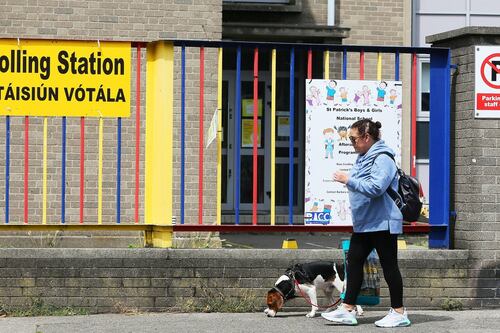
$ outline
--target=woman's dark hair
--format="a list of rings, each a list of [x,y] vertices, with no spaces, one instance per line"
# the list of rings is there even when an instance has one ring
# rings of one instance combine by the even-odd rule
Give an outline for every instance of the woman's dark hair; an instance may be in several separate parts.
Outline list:
[[[382,125],[379,121],[373,122],[372,120],[368,119],[362,119],[357,121],[351,125],[351,128],[356,128],[358,131],[360,136],[367,134],[369,135],[376,141],[380,140],[380,129]]]

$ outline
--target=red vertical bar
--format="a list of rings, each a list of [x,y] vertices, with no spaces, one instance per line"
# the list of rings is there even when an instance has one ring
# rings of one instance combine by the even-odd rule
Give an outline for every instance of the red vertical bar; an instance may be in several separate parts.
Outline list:
[[[28,223],[28,194],[29,160],[29,118],[27,115],[25,118],[25,129],[24,152],[24,223]]]
[[[258,48],[255,48],[254,53],[254,69],[253,92],[253,194],[252,217],[252,224],[257,226],[257,207],[258,185],[258,157],[257,153],[258,149],[258,116],[259,112],[258,105]]]
[[[81,116],[80,129],[80,219],[79,223],[83,223],[84,213],[84,173],[85,169],[84,165],[85,157],[85,150],[84,146],[85,138],[85,118]]]
[[[136,47],[136,107],[136,136],[135,159],[135,201],[134,222],[139,224],[139,190],[140,158],[140,119],[141,115],[140,110],[140,105],[141,93],[140,89],[141,83],[141,45],[139,42]]]
[[[310,49],[308,50],[307,67],[307,79],[310,80],[312,79],[312,50]]]
[[[416,53],[413,53],[412,60],[412,91],[411,96],[412,94],[411,109],[411,164],[410,168],[412,176],[416,176],[416,122],[417,86],[417,57]]]
[[[360,80],[364,80],[364,66],[365,68],[364,59],[364,51],[361,51],[360,54]]]
[[[204,159],[203,151],[204,125],[203,121],[204,117],[204,57],[204,47],[200,47],[200,92],[199,96],[200,100],[199,107],[199,172],[199,181],[198,214],[198,223],[201,224],[203,223],[203,157]]]

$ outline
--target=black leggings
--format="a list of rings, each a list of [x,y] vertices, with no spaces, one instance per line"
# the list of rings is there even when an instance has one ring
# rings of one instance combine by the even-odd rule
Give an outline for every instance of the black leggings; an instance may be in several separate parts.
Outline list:
[[[363,267],[367,257],[374,248],[377,251],[383,271],[385,279],[388,285],[390,294],[392,308],[398,308],[403,307],[403,287],[402,280],[397,261],[397,234],[392,234],[388,231],[379,231],[377,232],[353,233],[351,237],[349,251],[347,257],[347,288],[344,303],[352,305],[356,304],[356,300],[362,284],[363,276]]]

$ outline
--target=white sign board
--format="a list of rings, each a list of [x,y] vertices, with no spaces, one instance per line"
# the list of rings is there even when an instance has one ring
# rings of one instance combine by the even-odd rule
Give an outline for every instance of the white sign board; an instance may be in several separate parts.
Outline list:
[[[355,121],[364,118],[382,122],[381,134],[382,138],[396,153],[395,158],[399,166],[401,159],[401,126],[402,104],[402,85],[400,81],[319,80],[306,80],[306,161],[305,184],[305,224],[338,225],[352,225],[347,186],[333,181],[333,175],[335,171],[340,170],[348,172],[355,162],[357,156],[348,137],[350,127]]]
[[[500,118],[500,46],[475,46],[475,118]]]

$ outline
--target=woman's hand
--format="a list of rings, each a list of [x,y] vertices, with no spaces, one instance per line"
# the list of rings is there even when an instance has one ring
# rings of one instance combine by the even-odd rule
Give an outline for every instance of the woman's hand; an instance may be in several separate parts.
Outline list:
[[[348,182],[349,178],[348,174],[344,172],[340,171],[336,171],[333,176],[333,180],[341,183],[345,184]]]

